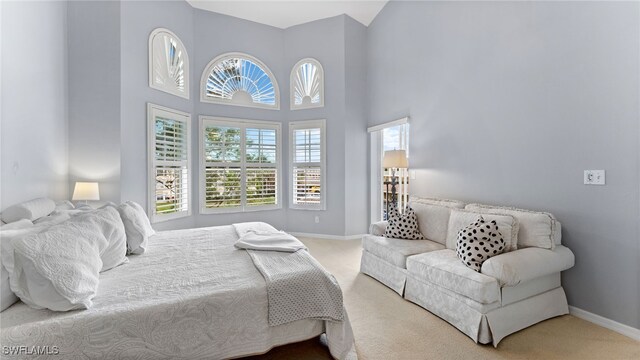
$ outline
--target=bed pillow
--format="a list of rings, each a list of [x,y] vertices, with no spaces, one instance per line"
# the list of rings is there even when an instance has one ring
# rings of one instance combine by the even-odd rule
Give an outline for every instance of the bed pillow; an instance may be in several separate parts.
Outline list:
[[[486,222],[496,221],[505,242],[505,252],[516,250],[517,246],[519,226],[518,220],[514,217],[510,215],[498,214],[488,214],[475,211],[457,209],[453,209],[449,220],[446,245],[447,249],[456,249],[456,244],[459,230],[477,220],[481,214]]]
[[[388,216],[388,225],[385,230],[384,237],[390,238],[410,240],[424,240],[425,238],[423,234],[419,231],[418,226],[417,217],[413,209],[407,205],[403,214],[401,215],[394,204],[390,209]]]
[[[475,221],[463,228],[458,232],[456,246],[456,253],[460,260],[468,267],[477,272],[481,271],[482,264],[491,257],[502,253],[505,247],[505,243],[496,220],[486,221],[481,215]]]
[[[0,311],[3,311],[10,306],[15,303],[18,299],[17,297],[11,289],[10,286],[9,274],[5,267],[2,264],[0,258]]]
[[[10,278],[11,287],[19,298],[28,305],[35,308],[45,308],[57,311],[66,311],[76,309],[90,308],[97,292],[99,280],[99,273],[104,267],[102,257],[111,248],[111,240],[118,237],[124,238],[124,227],[117,211],[111,207],[78,215],[63,223],[51,227],[42,232],[13,240],[14,254],[14,272]]]
[[[14,205],[6,209],[2,213],[2,220],[6,223],[11,223],[23,219],[27,219],[33,221],[44,216],[48,215],[54,211],[56,206],[53,200],[46,198],[40,198]]]
[[[117,207],[123,222],[126,234],[127,250],[127,254],[143,254],[147,248],[148,238],[155,233],[143,208],[138,204],[132,201],[128,201]]]

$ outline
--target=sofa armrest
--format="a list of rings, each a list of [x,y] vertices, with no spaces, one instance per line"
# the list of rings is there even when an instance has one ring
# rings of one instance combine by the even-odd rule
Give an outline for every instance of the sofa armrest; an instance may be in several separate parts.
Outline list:
[[[575,260],[574,254],[567,248],[559,244],[552,250],[532,247],[520,249],[492,257],[482,264],[481,273],[496,278],[501,286],[515,286],[522,282],[544,276],[563,271],[573,267]]]
[[[381,222],[376,222],[371,224],[369,228],[369,234],[379,236],[384,236],[385,231],[388,224],[388,222],[386,221],[379,221]]]

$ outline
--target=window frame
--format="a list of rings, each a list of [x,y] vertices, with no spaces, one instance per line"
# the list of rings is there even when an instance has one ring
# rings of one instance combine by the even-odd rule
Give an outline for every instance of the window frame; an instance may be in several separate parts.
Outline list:
[[[190,99],[190,67],[189,56],[186,48],[181,39],[174,33],[168,29],[164,28],[157,28],[149,34],[148,48],[149,50],[148,55],[149,87],[161,91],[180,97],[187,99]],[[178,48],[183,51],[184,55],[183,69],[184,85],[184,90],[181,91],[170,86],[165,86],[158,84],[154,81],[154,68],[155,70],[154,61],[155,57],[154,46],[154,41],[156,36],[164,34],[163,33],[175,39],[178,45]]]
[[[294,121],[289,123],[289,169],[290,195],[289,208],[299,210],[326,210],[327,198],[327,181],[326,158],[326,119],[318,119],[314,120]],[[317,163],[320,167],[320,176],[321,196],[320,203],[311,205],[308,204],[304,205],[295,203],[295,192],[294,169],[297,164],[305,164],[295,162],[295,143],[294,134],[295,130],[315,129],[320,128],[320,152],[321,160]]]
[[[199,150],[199,214],[241,213],[282,209],[282,195],[283,191],[282,166],[282,124],[274,121],[255,120],[199,115],[199,132],[198,136]],[[211,123],[222,126],[238,127],[241,131],[241,160],[239,164],[241,171],[241,178],[240,182],[241,192],[241,204],[239,207],[219,208],[206,208],[206,170],[207,164],[204,146],[204,129]],[[247,168],[263,168],[265,167],[274,167],[276,171],[276,204],[270,205],[247,206],[246,185],[246,172]],[[246,129],[254,127],[264,129],[274,129],[276,132],[276,161],[275,166],[260,166],[246,162]]]
[[[301,110],[315,108],[319,108],[324,107],[325,101],[324,87],[325,79],[324,70],[320,62],[313,58],[304,58],[297,62],[293,67],[290,74],[290,110]],[[297,73],[299,68],[306,63],[311,63],[317,67],[320,80],[320,102],[317,104],[312,104],[306,105],[302,104],[298,105],[295,104],[295,84],[294,77]]]
[[[192,214],[192,192],[191,187],[192,178],[191,163],[192,159],[191,154],[191,115],[188,113],[155,104],[151,103],[147,103],[147,158],[148,168],[147,177],[148,215],[152,223],[156,223],[191,216]],[[157,162],[155,158],[155,148],[156,140],[155,125],[156,117],[161,113],[168,114],[171,120],[184,122],[186,131],[186,143],[187,159],[179,162],[186,166],[187,172],[187,211],[180,211],[168,214],[156,214],[156,168]]]
[[[260,60],[255,57],[245,53],[237,52],[229,52],[217,56],[207,64],[202,74],[200,84],[200,102],[245,107],[275,110],[280,110],[280,94],[278,82],[275,76],[268,66]],[[272,82],[274,89],[275,105],[260,104],[255,102],[245,103],[239,103],[232,101],[208,97],[206,95],[206,86],[208,78],[211,73],[213,68],[220,62],[230,58],[243,58],[252,62],[259,66],[262,69]]]

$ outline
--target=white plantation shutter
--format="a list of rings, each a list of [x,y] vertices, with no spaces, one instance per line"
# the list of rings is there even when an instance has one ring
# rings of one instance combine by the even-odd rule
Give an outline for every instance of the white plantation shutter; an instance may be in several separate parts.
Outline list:
[[[280,124],[265,122],[201,117],[201,132],[200,136],[202,165],[201,184],[203,196],[201,200],[201,213],[234,212],[281,208],[279,183],[280,161]]]
[[[324,210],[326,208],[325,155],[325,120],[313,120],[309,121],[294,122],[290,124],[290,151],[292,190],[292,199],[290,207],[300,209]]]
[[[190,118],[189,114],[151,104],[148,104],[149,140],[149,212],[152,222],[161,221],[190,215],[190,171],[189,167],[190,155],[190,148],[189,144],[190,134],[189,124]]]

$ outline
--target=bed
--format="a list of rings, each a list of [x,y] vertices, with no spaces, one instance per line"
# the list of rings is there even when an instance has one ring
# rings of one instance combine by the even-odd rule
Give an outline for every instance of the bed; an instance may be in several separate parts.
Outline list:
[[[268,299],[265,279],[255,266],[247,251],[234,248],[238,235],[233,225],[159,232],[149,239],[150,246],[143,255],[129,256],[129,262],[100,274],[98,292],[90,309],[77,311],[59,312],[32,309],[20,301],[1,313],[3,355],[10,357],[9,350],[22,346],[29,350],[67,359],[76,358],[143,359],[211,359],[232,358],[264,353],[276,346],[310,339],[325,333],[331,354],[338,359],[356,358],[352,332],[348,318],[341,322],[312,319],[304,319],[276,326],[270,326],[268,320]],[[34,359],[23,351],[20,356]]]

